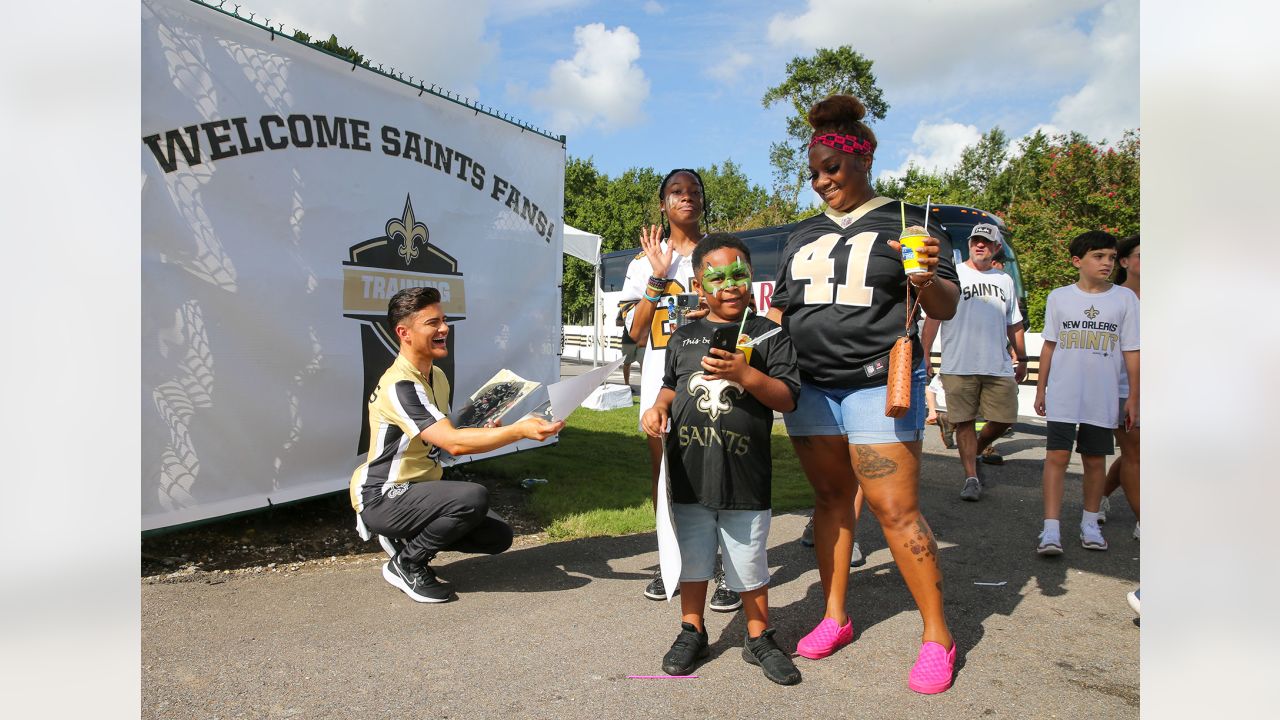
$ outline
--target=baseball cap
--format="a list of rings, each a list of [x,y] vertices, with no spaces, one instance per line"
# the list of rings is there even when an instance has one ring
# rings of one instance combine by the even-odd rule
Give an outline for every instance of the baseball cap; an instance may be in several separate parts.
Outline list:
[[[969,239],[980,238],[988,241],[994,244],[997,250],[1002,246],[1003,240],[1002,235],[999,229],[996,225],[988,223],[982,223],[974,226],[970,234]]]

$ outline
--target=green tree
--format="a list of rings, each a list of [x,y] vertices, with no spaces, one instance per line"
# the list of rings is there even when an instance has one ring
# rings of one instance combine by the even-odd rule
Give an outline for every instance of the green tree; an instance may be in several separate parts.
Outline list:
[[[370,62],[351,46],[341,46],[338,42],[336,35],[331,34],[327,41],[313,41],[309,34],[300,30],[296,30],[293,36],[294,39],[304,42],[333,54],[343,57],[355,63],[368,67]]]
[[[592,159],[570,158],[566,164],[565,179],[565,224],[602,236],[601,253],[639,246],[640,228],[660,222],[657,190],[662,177],[651,168],[631,168],[618,177],[611,179],[596,168]],[[594,267],[576,258],[565,257],[562,281],[562,319],[567,323],[589,322],[594,294]]]
[[[1011,184],[1019,190],[1011,199],[1005,219],[1016,241],[1028,295],[1028,321],[1031,331],[1042,330],[1045,301],[1051,289],[1077,281],[1078,273],[1071,264],[1068,246],[1071,239],[1085,230],[1102,229],[1121,238],[1138,232],[1140,225],[1140,141],[1137,131],[1127,131],[1115,147],[1107,148],[1078,133],[1045,138],[1041,134],[1024,140],[1022,155],[1010,163]]]
[[[993,195],[998,192],[998,179],[1002,177],[1006,165],[1008,138],[999,127],[994,127],[982,136],[976,144],[965,148],[955,169],[947,174],[950,202],[986,209],[995,207]]]
[[[774,194],[778,201],[797,204],[807,178],[807,145],[812,133],[806,120],[809,108],[818,101],[835,94],[850,94],[859,98],[867,108],[866,123],[883,118],[889,109],[872,71],[874,62],[846,45],[835,49],[820,48],[812,57],[795,57],[787,64],[785,80],[779,85],[768,88],[762,98],[762,105],[768,108],[779,102],[788,102],[792,112],[787,118],[787,140],[770,144],[770,161],[774,168]]]

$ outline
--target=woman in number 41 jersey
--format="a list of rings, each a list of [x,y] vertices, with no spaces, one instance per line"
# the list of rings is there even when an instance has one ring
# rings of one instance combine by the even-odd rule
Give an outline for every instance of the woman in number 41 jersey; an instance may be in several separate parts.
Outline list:
[[[799,224],[787,243],[769,315],[787,328],[796,351],[802,384],[795,411],[785,416],[788,432],[815,495],[814,540],[825,603],[823,619],[798,643],[797,654],[816,659],[828,656],[854,639],[853,626],[845,608],[856,508],[864,497],[880,522],[897,565],[922,615],[924,630],[917,660],[907,675],[909,688],[926,695],[950,688],[957,651],[944,616],[937,543],[918,508],[919,470],[924,413],[924,373],[922,344],[913,336],[911,408],[902,418],[885,417],[888,353],[907,323],[907,284],[931,318],[952,318],[958,299],[957,278],[946,234],[936,223],[928,226],[920,208],[877,196],[869,183],[876,137],[862,121],[867,110],[852,96],[834,96],[815,104],[807,117],[815,133],[809,148],[810,181],[829,209]],[[931,235],[918,259],[925,272],[906,277],[897,240],[905,225],[926,225]]]

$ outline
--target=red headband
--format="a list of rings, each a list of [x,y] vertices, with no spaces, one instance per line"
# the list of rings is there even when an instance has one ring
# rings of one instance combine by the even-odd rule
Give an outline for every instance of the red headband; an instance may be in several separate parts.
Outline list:
[[[851,154],[870,155],[873,149],[871,142],[854,136],[835,133],[827,133],[814,136],[810,142],[809,148],[819,143],[845,153]]]

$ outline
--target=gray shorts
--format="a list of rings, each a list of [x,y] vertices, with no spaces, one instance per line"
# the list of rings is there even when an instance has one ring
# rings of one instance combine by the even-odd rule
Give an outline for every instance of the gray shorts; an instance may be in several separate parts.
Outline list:
[[[726,587],[737,592],[755,590],[768,584],[767,540],[771,519],[771,510],[717,510],[698,504],[672,503],[675,528],[682,559],[681,582],[696,582],[713,578],[717,547],[722,552]]]

